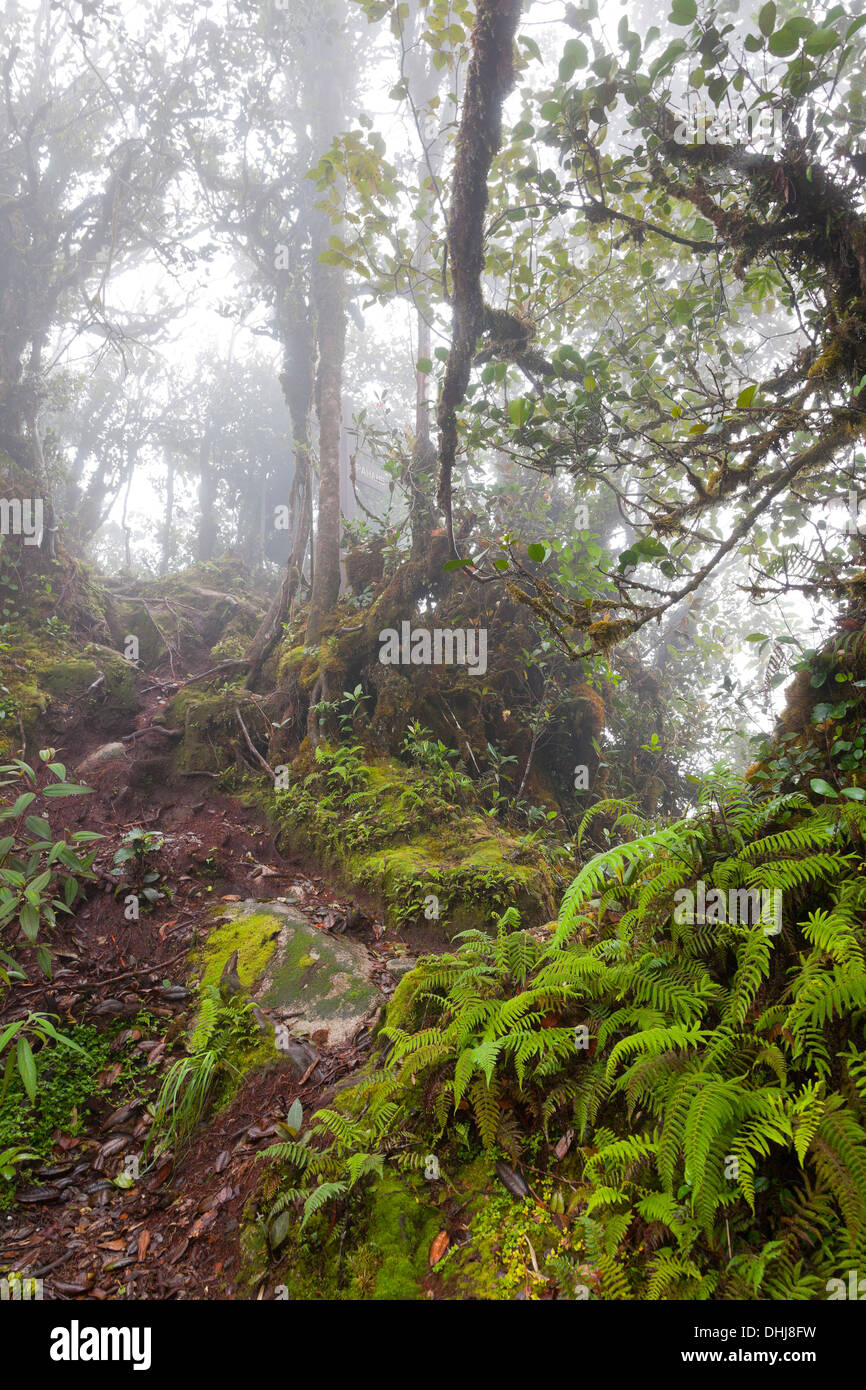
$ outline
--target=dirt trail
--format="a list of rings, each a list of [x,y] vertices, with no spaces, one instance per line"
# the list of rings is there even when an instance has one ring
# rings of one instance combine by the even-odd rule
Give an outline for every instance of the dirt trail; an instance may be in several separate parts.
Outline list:
[[[296,1097],[309,1112],[339,1079],[361,1064],[370,1039],[364,1029],[343,1049],[320,1048],[321,1063],[304,1076],[289,1056],[249,1078],[229,1105],[203,1124],[194,1142],[173,1168],[170,1162],[144,1173],[125,1190],[116,1183],[147,1134],[146,1100],[182,1051],[194,1000],[187,983],[189,949],[214,926],[214,903],[288,896],[322,932],[349,933],[372,953],[375,981],[385,996],[395,987],[387,962],[402,943],[382,942],[383,926],[331,892],[322,878],[279,854],[272,831],[240,802],[216,792],[212,778],[189,776],[167,788],[157,779],[168,736],[151,722],[173,695],[172,671],[163,668],[138,680],[144,703],[115,757],[93,763],[92,754],[104,743],[97,722],[84,728],[72,709],[60,756],[94,789],[93,795],[56,801],[55,825],[91,829],[104,835],[94,867],[100,878],[54,938],[55,968],[51,982],[29,968],[30,986],[13,990],[0,1014],[0,1024],[35,1008],[58,1014],[64,1024],[130,1019],[112,1046],[146,1054],[153,1070],[147,1093],[125,1091],[120,1060],[96,1078],[111,1089],[95,1092],[83,1131],[75,1135],[55,1133],[54,1155],[21,1183],[14,1208],[0,1213],[0,1266],[42,1279],[45,1299],[212,1298],[235,1297],[240,1260],[239,1233],[242,1212],[262,1173],[256,1153],[267,1146]],[[166,836],[157,864],[172,893],[136,922],[126,922],[110,869],[122,837],[135,826]],[[145,1009],[153,1027],[131,1026]],[[209,658],[201,652],[192,669],[206,670]]]

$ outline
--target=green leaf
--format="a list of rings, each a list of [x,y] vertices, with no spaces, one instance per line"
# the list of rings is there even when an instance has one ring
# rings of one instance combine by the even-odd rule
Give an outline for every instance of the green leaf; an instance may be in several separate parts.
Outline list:
[[[18,1019],[9,1024],[0,1035],[0,1055],[4,1051],[9,1042],[21,1028],[26,1020]]]
[[[40,838],[50,836],[51,833],[50,826],[47,820],[38,816],[32,815],[25,818],[24,825],[30,832]]]
[[[19,920],[22,931],[29,941],[34,942],[38,933],[40,915],[38,909],[29,903],[25,903],[20,909]]]
[[[671,23],[680,26],[690,25],[697,17],[697,5],[696,0],[673,0],[672,9],[669,19]]]
[[[789,20],[770,37],[768,44],[769,51],[776,57],[787,57],[794,53],[800,44],[800,37]]]
[[[61,797],[80,794],[92,794],[93,788],[81,785],[65,783],[57,783],[43,788],[43,794],[48,797]]]
[[[776,17],[776,5],[773,0],[768,0],[768,3],[764,4],[759,12],[758,20],[760,31],[765,37],[769,37],[772,33],[775,27]]]
[[[750,406],[757,392],[757,385],[751,385],[743,390],[738,396],[736,402],[737,408],[746,408]]]
[[[17,1045],[17,1067],[27,1094],[31,1102],[35,1102],[37,1087],[37,1074],[35,1060],[28,1040],[24,1037],[19,1037]]]
[[[559,66],[559,81],[568,82],[578,68],[583,68],[587,66],[589,57],[586,47],[580,39],[571,38],[566,43]]]
[[[819,778],[811,778],[810,783],[811,789],[817,794],[828,796],[836,798],[838,794],[835,788],[834,788],[823,779]]]
[[[829,28],[818,28],[807,37],[805,45],[805,52],[811,56],[821,56],[829,51],[841,42],[840,38],[835,31]]]
[[[426,375],[433,371],[433,362],[430,358],[422,357],[424,358],[419,358],[416,364],[416,370],[420,373]]]
[[[522,428],[530,417],[532,410],[530,403],[524,397],[519,397],[509,402],[508,411],[511,421],[516,428]]]
[[[535,562],[542,562],[546,558],[547,552],[547,547],[542,543],[531,543],[527,548],[527,552],[529,559]]]
[[[866,790],[855,786],[850,786],[841,789],[842,796],[855,801],[862,801],[866,800]]]

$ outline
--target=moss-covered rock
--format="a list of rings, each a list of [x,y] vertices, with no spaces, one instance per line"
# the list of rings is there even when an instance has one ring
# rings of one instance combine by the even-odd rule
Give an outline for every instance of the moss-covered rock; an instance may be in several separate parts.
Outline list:
[[[361,889],[381,905],[387,924],[402,927],[415,923],[441,927],[446,937],[473,927],[486,927],[509,906],[516,906],[526,927],[548,919],[554,910],[554,881],[542,855],[469,808],[450,807],[422,776],[387,758],[352,765],[349,782],[341,782],[338,762],[333,792],[326,773],[317,776],[313,759],[302,754],[295,766],[296,775],[313,768],[311,784],[301,776],[289,790],[274,792],[270,805],[282,824],[288,844],[329,866],[349,888]]]
[[[197,648],[218,653],[217,658],[240,656],[254,634],[266,604],[265,596],[249,598],[249,577],[242,563],[235,557],[228,556],[213,562],[197,565],[169,577],[152,580],[128,580],[112,583],[117,623],[126,635],[137,637],[140,662],[145,670],[154,669],[171,650],[188,652]]]
[[[177,767],[183,772],[225,772],[233,763],[240,734],[235,712],[239,702],[237,691],[229,689],[213,693],[196,686],[189,686],[179,692],[164,713],[164,722],[173,727],[181,727],[184,733],[177,750]]]
[[[10,631],[7,652],[0,651],[0,757],[20,751],[23,736],[26,753],[31,757],[36,747],[63,739],[71,724],[96,723],[107,736],[127,731],[139,706],[135,669],[120,653],[98,643],[78,643],[65,625],[52,625],[46,620],[26,628],[16,626]]]
[[[241,983],[277,1022],[285,1017],[295,1035],[333,1046],[347,1042],[357,1031],[370,1011],[382,1002],[382,996],[371,980],[371,960],[362,945],[330,936],[312,926],[303,913],[283,902],[250,900],[237,904],[227,904],[220,912],[226,919],[214,928],[198,954],[202,987],[218,986],[223,967],[234,951],[238,951],[238,974]]]

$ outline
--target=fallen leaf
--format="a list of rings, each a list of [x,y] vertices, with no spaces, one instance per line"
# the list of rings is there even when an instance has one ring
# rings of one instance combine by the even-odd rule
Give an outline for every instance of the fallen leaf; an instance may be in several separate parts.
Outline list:
[[[434,1239],[431,1244],[429,1252],[429,1263],[432,1268],[444,1255],[450,1243],[450,1239],[446,1231],[441,1231]]]
[[[574,1138],[574,1133],[573,1129],[569,1129],[560,1139],[555,1146],[554,1153],[557,1160],[561,1160],[568,1152]]]
[[[505,1163],[500,1161],[496,1165],[496,1173],[507,1190],[516,1198],[522,1198],[528,1195],[528,1186],[523,1178]]]

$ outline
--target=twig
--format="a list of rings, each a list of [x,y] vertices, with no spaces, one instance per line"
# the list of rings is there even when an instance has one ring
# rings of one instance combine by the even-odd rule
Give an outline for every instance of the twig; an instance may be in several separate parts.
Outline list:
[[[258,751],[253,743],[239,710],[236,707],[235,714],[238,722],[241,728],[246,743],[249,749],[258,762],[268,773],[270,777],[274,780],[276,775],[271,767]]]

